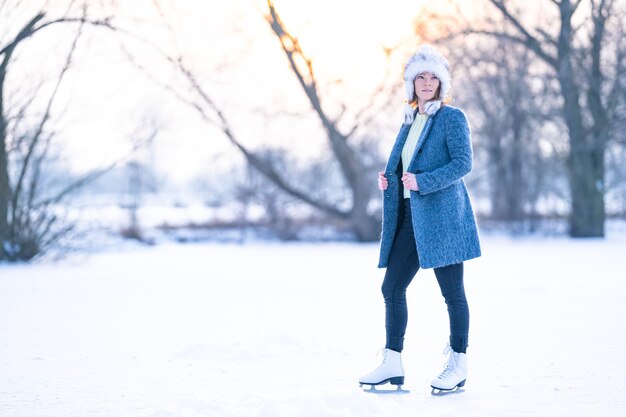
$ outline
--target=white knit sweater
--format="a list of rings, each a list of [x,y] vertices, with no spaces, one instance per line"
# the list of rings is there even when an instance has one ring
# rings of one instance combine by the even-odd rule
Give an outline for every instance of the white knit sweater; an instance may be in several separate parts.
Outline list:
[[[402,151],[401,156],[404,173],[405,172],[410,163],[417,144],[421,133],[428,117],[428,115],[418,113],[415,118],[412,124]],[[404,198],[410,198],[410,190],[406,188],[403,188],[404,194]]]

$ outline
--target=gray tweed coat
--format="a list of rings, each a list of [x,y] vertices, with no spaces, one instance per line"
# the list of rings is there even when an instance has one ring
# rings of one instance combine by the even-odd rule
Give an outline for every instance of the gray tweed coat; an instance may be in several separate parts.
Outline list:
[[[411,210],[415,240],[421,268],[436,268],[479,257],[481,252],[476,222],[466,187],[462,178],[472,170],[472,151],[469,126],[465,115],[460,109],[450,106],[444,106],[433,116],[428,118],[422,132],[407,171],[416,175],[419,191],[411,191]],[[405,123],[401,128],[391,152],[384,174],[388,180],[388,187],[383,194],[383,213],[379,268],[386,267],[398,225],[399,206],[403,201],[403,187],[400,179],[403,171],[401,153],[411,125]]]

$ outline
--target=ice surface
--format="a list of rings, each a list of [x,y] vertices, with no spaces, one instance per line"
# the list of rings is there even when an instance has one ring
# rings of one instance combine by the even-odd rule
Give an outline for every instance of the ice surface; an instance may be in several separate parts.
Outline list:
[[[465,263],[465,279],[471,315],[468,382],[464,393],[446,397],[431,397],[429,382],[441,369],[444,359],[441,353],[447,338],[447,313],[432,270],[420,271],[408,290],[409,320],[404,356],[408,395],[379,395],[362,393],[356,379],[372,369],[377,349],[384,344],[384,312],[380,286],[384,270],[377,269],[377,244],[331,244],[163,245],[149,248],[129,247],[83,259],[33,265],[0,265],[0,417],[98,417],[103,416],[206,417],[491,416],[626,416],[626,236],[620,235],[601,240],[585,240],[483,237],[484,257]]]

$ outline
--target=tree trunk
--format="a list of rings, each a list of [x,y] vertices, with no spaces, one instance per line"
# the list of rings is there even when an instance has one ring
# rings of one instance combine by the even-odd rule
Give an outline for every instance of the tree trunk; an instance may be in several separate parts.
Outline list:
[[[507,198],[508,220],[517,221],[522,220],[524,213],[523,205],[527,194],[527,182],[522,174],[523,164],[522,158],[530,154],[523,149],[524,133],[524,125],[528,120],[527,116],[519,107],[518,103],[515,104],[516,110],[513,114],[512,129],[512,141],[509,160],[510,166],[509,186],[507,190]]]
[[[354,204],[349,216],[352,227],[358,240],[363,242],[376,241],[380,238],[382,223],[379,217],[371,214],[366,211],[370,200],[370,190],[371,186],[370,182],[364,180],[363,174],[353,189],[353,196]]]
[[[570,236],[575,237],[604,237],[605,212],[604,197],[604,148],[600,149],[593,146],[587,146],[587,142],[592,142],[593,138],[580,135],[575,139],[571,137],[572,148],[568,158],[569,179],[572,202],[572,208],[570,222]]]
[[[0,261],[7,258],[5,251],[5,245],[9,240],[9,233],[10,231],[8,221],[9,204],[11,196],[8,167],[8,159],[6,139],[6,133],[7,129],[4,106],[4,83],[6,76],[6,67],[9,59],[5,56],[0,69]]]
[[[571,21],[572,9],[567,10],[562,5],[561,28],[557,46],[558,52],[558,78],[563,98],[563,114],[568,129],[570,148],[567,163],[571,199],[570,228],[569,232],[571,237],[604,237],[604,222],[605,218],[604,205],[604,148],[600,138],[595,138],[593,133],[587,133],[583,125],[583,113],[580,102],[581,93],[579,84],[575,79],[572,59],[573,37]]]
[[[493,168],[493,173],[490,177],[491,211],[491,218],[499,220],[506,220],[508,211],[507,202],[508,185],[507,184],[507,166],[504,154],[502,133],[498,132],[494,130],[489,136],[491,141],[487,147],[489,158],[489,165]]]
[[[353,205],[349,215],[350,221],[356,236],[359,241],[376,241],[380,236],[381,222],[379,218],[368,213],[367,210],[370,200],[370,190],[374,180],[368,181],[364,175],[365,171],[363,165],[355,151],[349,147],[346,139],[327,118],[322,118],[326,127],[333,151],[340,165],[341,170],[350,188],[353,198]],[[321,106],[318,113],[321,114]]]
[[[9,238],[8,212],[9,208],[9,203],[11,196],[8,171],[8,159],[6,147],[6,135],[5,120],[3,116],[3,109],[0,103],[0,260],[6,259],[5,248],[5,242],[8,242]]]

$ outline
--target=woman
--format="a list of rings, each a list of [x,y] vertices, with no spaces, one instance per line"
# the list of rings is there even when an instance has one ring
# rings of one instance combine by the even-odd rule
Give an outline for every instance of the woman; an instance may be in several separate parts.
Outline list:
[[[419,268],[433,268],[448,309],[450,324],[450,340],[446,352],[448,356],[444,369],[432,382],[433,393],[452,390],[464,386],[467,375],[467,362],[466,349],[468,344],[469,312],[463,284],[463,261],[481,256],[476,222],[463,178],[472,169],[472,153],[468,121],[460,109],[445,104],[451,82],[447,60],[431,46],[425,44],[409,60],[404,71],[405,91],[408,103],[405,107],[405,119],[392,150],[385,171],[378,174],[378,186],[383,192],[383,226],[380,251],[379,268],[387,268],[382,287],[386,310],[386,346],[382,364],[372,372],[359,379],[359,383],[373,386],[389,382],[399,386],[405,382],[401,356],[407,320],[406,290]]]

